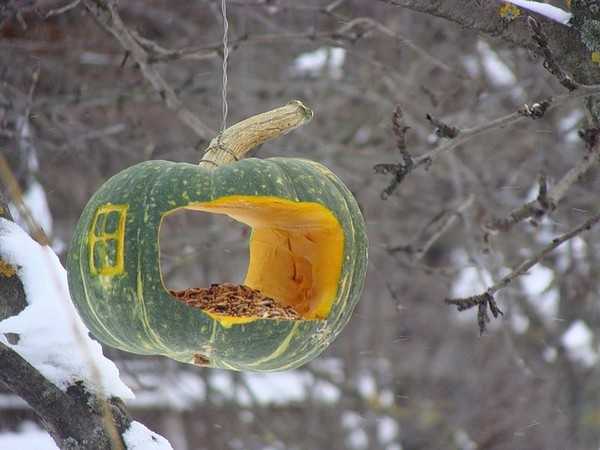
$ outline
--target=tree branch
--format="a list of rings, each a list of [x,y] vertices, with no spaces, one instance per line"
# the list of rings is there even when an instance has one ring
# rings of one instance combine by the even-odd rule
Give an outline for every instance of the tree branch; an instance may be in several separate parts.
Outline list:
[[[589,86],[579,85],[577,89],[572,91],[537,102],[530,105],[525,104],[519,110],[471,128],[462,129],[452,128],[452,134],[454,138],[443,142],[435,148],[419,156],[413,157],[409,168],[402,165],[401,177],[398,178],[397,164],[378,164],[374,166],[376,173],[384,174],[392,173],[397,176],[390,185],[382,194],[383,199],[388,197],[397,187],[403,181],[404,177],[417,168],[422,167],[427,170],[435,160],[443,154],[452,151],[476,137],[520,122],[526,119],[537,119],[542,117],[546,112],[559,106],[571,100],[600,94],[600,85],[593,85]],[[590,166],[595,161],[590,161]]]
[[[107,401],[87,392],[81,383],[73,385],[64,392],[50,382],[16,352],[0,342],[0,382],[27,402],[41,418],[46,428],[61,449],[78,450],[101,449],[111,450],[125,448],[120,435],[129,428],[132,419],[127,415],[121,399],[113,398]],[[106,403],[119,434],[119,442],[114,442],[114,437],[107,431],[104,421],[103,410]],[[4,286],[0,290],[0,300],[4,301]]]
[[[527,273],[527,271],[540,262],[550,253],[562,244],[583,232],[590,229],[595,225],[600,222],[600,213],[596,213],[583,223],[564,234],[552,240],[552,242],[536,254],[520,263],[513,271],[491,286],[484,292],[480,294],[464,298],[452,299],[448,298],[444,299],[446,303],[457,307],[458,311],[462,311],[478,306],[478,321],[480,333],[484,332],[489,318],[487,314],[488,307],[496,319],[502,312],[496,304],[494,296],[497,292],[506,287],[518,278]]]
[[[500,3],[493,1],[469,0],[378,0],[389,5],[405,8],[442,18],[455,23],[465,28],[490,35],[515,45],[529,49],[539,54],[541,50],[531,41],[529,28],[525,14],[518,18],[509,22],[503,19],[499,13]],[[574,27],[570,27],[539,17],[543,24],[549,47],[551,47],[555,60],[565,70],[572,74],[575,81],[582,84],[595,84],[600,83],[600,72],[592,61],[590,52],[581,41],[579,33]]]
[[[186,107],[170,85],[166,82],[155,67],[149,63],[149,57],[147,53],[124,23],[121,18],[116,7],[116,2],[112,0],[83,0],[84,4],[92,16],[96,19],[99,24],[116,38],[124,49],[128,52],[139,66],[143,75],[160,96],[169,109],[173,110],[181,121],[190,128],[200,137],[207,140],[216,134],[211,128],[204,124],[198,116]]]
[[[18,343],[18,335],[0,335],[0,384],[25,400],[40,418],[59,448],[66,450],[125,450],[123,435],[131,427],[132,419],[127,412],[121,399],[114,397],[108,399],[87,391],[83,380],[74,382],[64,391],[48,380],[16,351],[4,343]],[[16,274],[16,269],[1,261],[0,269],[8,267],[13,270],[0,270],[0,321],[19,313],[27,306],[26,295],[22,284]],[[0,217],[11,219],[6,200],[0,190]]]
[[[539,219],[546,213],[555,209],[566,194],[570,187],[575,183],[595,165],[600,159],[600,143],[596,143],[594,147],[588,150],[581,160],[567,172],[564,175],[555,186],[546,192],[545,181],[541,184],[540,193],[537,199],[533,200],[510,212],[507,218],[493,220],[485,226],[493,231],[508,231],[515,225],[526,219],[531,218]]]

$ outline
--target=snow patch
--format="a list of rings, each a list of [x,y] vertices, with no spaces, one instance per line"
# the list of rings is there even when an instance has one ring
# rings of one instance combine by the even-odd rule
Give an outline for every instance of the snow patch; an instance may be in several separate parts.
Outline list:
[[[261,404],[284,404],[290,402],[301,402],[305,397],[305,387],[312,384],[308,377],[309,374],[305,372],[280,372],[276,373],[266,373],[260,374],[250,373],[244,374],[248,388],[252,393],[256,400]]]
[[[363,449],[368,447],[369,440],[366,432],[362,429],[356,429],[350,431],[346,439],[349,448],[359,449]]]
[[[338,47],[322,47],[314,51],[301,54],[293,61],[292,72],[297,75],[311,76],[315,77],[326,73],[331,79],[340,79],[343,74],[342,67],[344,63],[346,55],[346,50]]]
[[[512,328],[516,334],[521,334],[525,333],[528,329],[530,324],[530,320],[526,315],[514,308],[510,316],[510,323]]]
[[[361,428],[360,428],[364,420],[359,414],[353,411],[346,411],[342,413],[341,420],[342,426],[348,430],[346,442],[348,448],[366,448],[368,444],[368,437],[365,431]]]
[[[31,364],[50,381],[63,390],[78,381],[83,381],[88,391],[107,397],[116,396],[127,399],[134,397],[133,393],[119,378],[119,372],[114,363],[103,356],[101,345],[88,336],[89,332],[77,314],[69,295],[66,272],[55,253],[49,247],[40,245],[32,239],[16,224],[5,219],[0,219],[0,258],[18,268],[17,273],[23,284],[28,305],[23,311],[0,322],[0,333],[15,333],[20,336],[17,345],[11,345],[2,337],[3,342],[17,352]]]
[[[113,58],[111,55],[94,52],[88,51],[83,51],[79,56],[79,60],[80,64],[85,65],[113,65]]]
[[[358,427],[362,424],[363,420],[362,416],[357,413],[353,411],[346,411],[342,413],[341,419],[341,423],[343,427],[348,428],[354,428]]]
[[[567,26],[572,16],[572,14],[560,8],[547,4],[536,1],[524,0],[502,0],[502,3],[510,3],[541,15],[554,21]]]
[[[527,296],[527,301],[535,308],[539,315],[543,317],[547,322],[561,320],[558,316],[559,304],[560,297],[558,289],[554,288],[536,297]]]
[[[204,382],[198,375],[186,372],[180,372],[166,378],[155,374],[142,373],[136,372],[136,377],[131,380],[133,386],[136,391],[136,397],[127,404],[133,407],[137,407],[150,408],[159,406],[168,408],[174,411],[179,411],[190,410],[195,406],[202,402],[206,397],[206,387]],[[124,378],[129,381],[127,377]]]
[[[558,125],[559,129],[564,135],[564,140],[569,143],[580,142],[577,126],[584,116],[583,112],[579,109],[576,109],[565,115],[560,121]]]
[[[359,391],[363,398],[371,398],[376,395],[377,389],[375,381],[373,375],[369,373],[364,373],[357,379],[357,387]]]
[[[454,434],[454,441],[456,446],[462,450],[475,450],[479,447],[477,445],[464,430],[457,430]]]
[[[398,425],[396,421],[389,417],[384,417],[379,419],[377,425],[377,433],[379,442],[383,443],[387,443],[397,438],[399,430]]]
[[[587,243],[579,236],[575,236],[575,237],[559,246],[556,250],[558,254],[556,265],[561,272],[566,272],[572,263],[572,259],[578,260],[584,273],[587,273],[589,269],[586,257],[587,249]]]
[[[467,297],[480,294],[493,284],[492,277],[488,270],[483,269],[479,270],[475,266],[470,266],[464,268],[460,271],[451,288],[452,297],[457,298]]]
[[[543,357],[546,362],[551,363],[555,362],[558,355],[558,350],[554,347],[546,347],[543,352]]]
[[[480,73],[480,68],[478,60],[475,56],[468,55],[463,58],[462,62],[465,69],[470,77],[475,78],[479,77]]]
[[[127,431],[123,433],[123,439],[128,450],[173,450],[173,448],[165,438],[153,432],[142,424],[136,421],[133,421]]]
[[[559,291],[555,288],[550,288],[552,282],[554,278],[554,271],[539,263],[530,269],[526,274],[519,278],[519,282],[523,291],[526,295],[527,300],[546,321],[554,321],[558,319],[559,301],[560,300]]]
[[[477,44],[477,48],[482,58],[482,64],[487,75],[493,85],[500,87],[514,86],[516,82],[516,77],[510,68],[500,59],[498,55],[485,41],[479,40]]]
[[[311,392],[315,399],[327,403],[335,403],[340,399],[341,395],[340,389],[332,383],[315,377],[310,372],[299,370],[294,370],[286,372],[260,373],[242,373],[238,375],[243,378],[242,384],[236,387],[233,378],[229,372],[215,370],[210,379],[211,387],[220,393],[224,399],[233,400],[242,405],[251,406],[255,403],[262,405],[281,405],[304,401],[307,396],[307,392]]]
[[[41,429],[33,422],[26,421],[20,425],[17,432],[6,432],[0,433],[0,449],[9,450],[59,450],[51,436],[46,431]]]
[[[566,348],[570,357],[574,360],[579,362],[586,367],[591,367],[598,361],[598,353],[594,350],[593,345],[594,336],[593,333],[587,325],[581,320],[573,322],[561,338],[561,341]]]
[[[550,285],[554,277],[554,271],[538,263],[534,266],[524,275],[519,279],[521,286],[526,294],[531,297],[537,297],[543,294]]]
[[[380,391],[379,397],[378,399],[382,406],[387,407],[392,407],[394,404],[395,397],[394,392],[388,389],[385,389]]]

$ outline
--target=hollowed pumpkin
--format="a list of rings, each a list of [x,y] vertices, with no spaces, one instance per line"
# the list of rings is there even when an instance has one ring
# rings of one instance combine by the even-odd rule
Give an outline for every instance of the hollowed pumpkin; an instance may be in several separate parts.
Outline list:
[[[325,167],[312,161],[290,158],[251,159],[224,164],[200,166],[166,161],[147,161],[129,168],[109,179],[93,196],[84,210],[75,231],[67,263],[71,295],[84,321],[97,338],[109,345],[134,353],[164,355],[180,361],[237,370],[270,371],[297,367],[317,356],[330,344],[348,321],[361,293],[366,270],[367,244],[364,221],[354,198],[341,181]],[[158,239],[161,222],[165,216],[181,208],[226,215],[251,227],[249,264],[244,284],[296,310],[302,320],[263,319],[259,317],[236,317],[206,312],[175,300],[162,282]]]

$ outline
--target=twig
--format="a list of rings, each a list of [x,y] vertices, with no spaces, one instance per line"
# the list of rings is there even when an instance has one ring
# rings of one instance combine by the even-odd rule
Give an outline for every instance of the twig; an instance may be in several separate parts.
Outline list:
[[[489,320],[487,313],[488,307],[495,319],[503,313],[495,303],[494,295],[499,291],[504,288],[523,275],[550,253],[562,244],[583,232],[590,229],[600,221],[600,213],[597,213],[583,223],[566,233],[552,240],[552,242],[531,258],[525,260],[515,269],[509,274],[493,285],[488,288],[484,293],[470,297],[454,299],[445,299],[446,303],[457,307],[457,311],[462,311],[478,306],[478,321],[480,333],[485,332],[486,324]]]
[[[427,253],[432,246],[456,223],[459,218],[467,209],[471,207],[475,198],[471,193],[455,210],[449,211],[445,211],[438,215],[428,224],[424,227],[411,244],[389,247],[387,252],[394,253],[402,251],[410,254],[415,262],[421,260]],[[435,230],[427,237],[428,232],[435,226]]]
[[[366,17],[361,17],[350,19],[339,17],[339,20],[348,20],[345,24],[332,31],[296,33],[274,33],[258,35],[243,35],[236,39],[230,41],[230,50],[235,50],[242,45],[251,45],[271,43],[279,43],[284,40],[297,39],[307,39],[313,41],[317,39],[324,39],[343,40],[354,42],[365,35],[365,32],[352,33],[357,27],[361,26],[376,30],[382,34],[393,39],[406,46],[435,67],[452,74],[461,79],[468,79],[467,75],[449,66],[399,34],[372,18]],[[222,56],[222,43],[199,47],[191,47],[172,50],[164,48],[152,41],[142,37],[131,29],[130,31],[137,41],[151,53],[147,62],[152,63],[171,61],[178,59],[207,59]],[[326,7],[323,11],[328,14],[342,2],[333,2],[330,6]],[[329,9],[332,4],[333,8]]]
[[[405,121],[403,112],[399,104],[395,109],[392,120],[393,126],[393,131],[396,137],[396,145],[398,149],[404,158],[410,158],[410,154],[407,152],[406,135],[410,128]]]
[[[159,73],[149,62],[149,57],[147,52],[139,43],[123,22],[117,10],[115,0],[83,0],[87,9],[98,22],[118,40],[123,48],[130,53],[132,57],[139,66],[142,73],[158,93],[166,105],[175,112],[181,121],[189,127],[199,136],[204,139],[208,139],[217,134],[201,121],[198,116],[186,107],[176,94],[172,87],[165,81]]]
[[[544,208],[546,209],[550,207],[550,204],[548,200],[548,192],[546,176],[543,172],[539,177],[539,189],[537,199],[538,203]]]
[[[571,100],[598,94],[600,93],[600,85],[580,85],[578,89],[573,91],[543,100],[532,105],[525,105],[517,111],[472,128],[462,129],[454,139],[444,142],[433,149],[420,156],[412,158],[413,164],[409,170],[400,171],[397,164],[379,164],[374,166],[376,173],[386,174],[391,173],[395,176],[391,183],[382,194],[382,198],[386,198],[391,194],[410,172],[421,166],[428,170],[432,163],[442,154],[453,150],[474,138],[495,130],[519,123],[527,118],[535,119],[542,117],[544,113]]]
[[[459,299],[445,299],[445,303],[456,306],[458,311],[461,312],[476,306],[478,307],[478,312],[477,316],[480,335],[484,333],[487,325],[490,321],[488,310],[489,310],[495,319],[504,314],[497,305],[493,295],[488,292],[485,292],[481,294]]]
[[[540,52],[544,58],[543,67],[550,73],[566,88],[570,91],[576,90],[579,86],[576,82],[565,73],[557,62],[548,45],[548,40],[545,34],[543,33],[541,25],[533,17],[529,16],[527,19],[533,40],[538,47]]]
[[[459,78],[466,79],[470,77],[450,67],[449,66],[401,35],[397,33],[383,24],[369,17],[360,17],[351,20],[338,31],[341,33],[347,31],[359,25],[366,25],[371,27],[383,34],[398,41],[400,43],[407,46],[409,48],[415,53],[435,67],[439,68],[446,72],[451,73]]]
[[[461,130],[456,127],[451,126],[427,113],[426,118],[431,124],[436,127],[435,133],[438,137],[443,138],[453,139],[457,137]]]
[[[546,256],[563,243],[573,238],[583,232],[589,230],[600,221],[600,213],[597,213],[580,225],[568,232],[552,240],[550,244],[543,249],[536,255],[531,258],[524,261],[512,272],[497,283],[488,289],[489,294],[493,294],[510,284],[515,279],[526,273],[529,269],[542,260]]]
[[[44,17],[46,19],[58,15],[63,14],[73,9],[79,5],[81,1],[82,0],[75,0],[61,7],[53,9],[47,12]]]
[[[591,150],[587,150],[583,158],[564,175],[555,186],[548,191],[545,186],[540,185],[540,193],[536,199],[510,212],[507,218],[495,219],[486,224],[486,227],[492,231],[498,231],[507,232],[515,225],[526,219],[531,218],[538,220],[549,211],[553,211],[566,194],[570,187],[582,177],[595,164],[600,161],[600,143],[598,143]]]
[[[392,181],[382,193],[381,198],[385,200],[396,188],[402,181],[405,176],[412,171],[414,165],[412,157],[407,149],[406,140],[407,131],[411,128],[405,122],[403,113],[401,107],[397,106],[394,112],[392,120],[393,126],[393,131],[396,138],[396,146],[402,156],[403,162],[395,164],[378,164],[374,166],[375,173],[382,174],[393,173],[394,177]]]
[[[323,9],[325,13],[331,13],[343,3],[347,0],[334,0]]]

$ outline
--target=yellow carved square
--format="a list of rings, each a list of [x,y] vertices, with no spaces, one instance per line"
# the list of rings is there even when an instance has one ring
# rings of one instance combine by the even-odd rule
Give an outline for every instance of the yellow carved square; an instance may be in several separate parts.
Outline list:
[[[124,272],[124,243],[126,216],[128,205],[122,204],[117,205],[108,203],[98,208],[95,215],[88,235],[89,249],[89,267],[92,274],[111,276],[117,275]],[[106,227],[110,213],[118,213],[118,221],[116,230],[109,232],[106,231]],[[109,259],[108,251],[110,241],[114,241],[114,257]],[[100,263],[96,265],[96,255],[97,251],[100,243],[105,252],[98,258]]]

